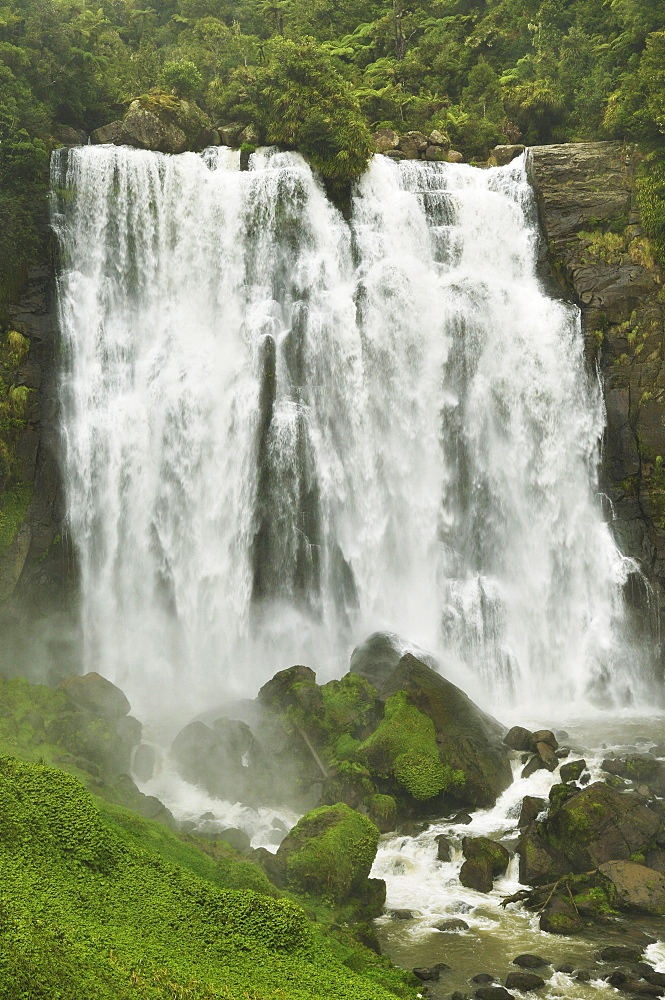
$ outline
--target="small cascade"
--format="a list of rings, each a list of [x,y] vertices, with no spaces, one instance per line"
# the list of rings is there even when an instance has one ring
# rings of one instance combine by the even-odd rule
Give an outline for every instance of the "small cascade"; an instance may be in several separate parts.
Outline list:
[[[486,705],[573,699],[623,703],[648,697],[650,666],[632,638],[623,591],[635,566],[618,552],[600,510],[596,471],[604,414],[599,386],[586,373],[577,311],[545,295],[534,272],[538,231],[524,160],[486,172],[462,165],[392,162],[378,156],[356,187],[350,221],[345,221],[299,155],[262,149],[251,157],[250,171],[239,171],[238,154],[224,148],[173,156],[125,148],[89,146],[53,155],[53,219],[63,253],[58,302],[65,347],[63,429],[69,527],[79,560],[85,668],[98,670],[127,690],[137,713],[195,712],[225,691],[250,695],[277,670],[298,661],[312,666],[322,679],[345,672],[351,648],[375,629],[394,631],[436,655],[444,672]]]

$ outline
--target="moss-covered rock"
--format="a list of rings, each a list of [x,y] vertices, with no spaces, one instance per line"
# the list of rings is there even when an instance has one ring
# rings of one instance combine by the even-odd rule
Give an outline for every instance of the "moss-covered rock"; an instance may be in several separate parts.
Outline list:
[[[462,885],[483,892],[490,892],[493,886],[493,879],[506,871],[510,858],[508,850],[502,845],[485,837],[464,837],[462,844],[465,860],[460,871],[460,881]]]
[[[568,797],[567,786],[554,786],[562,789],[562,796],[558,798],[545,821],[531,826],[520,839],[520,881],[533,885],[544,884],[560,874],[588,871],[610,860],[626,860],[650,843],[662,826],[662,818],[644,805],[637,795],[619,793],[602,782],[597,782]]]
[[[512,782],[512,773],[505,748],[501,743],[505,730],[497,721],[484,713],[458,688],[408,652],[401,658],[397,667],[381,686],[379,694],[387,699],[399,692],[406,697],[408,703],[432,721],[440,761],[446,770],[446,774],[456,797],[469,805],[484,806],[493,804],[498,796]],[[463,781],[451,780],[456,771],[464,775]],[[432,772],[431,779],[432,784],[441,779]]]
[[[337,904],[347,901],[368,888],[366,884],[375,857],[380,832],[369,819],[342,803],[332,806],[324,806],[307,813],[290,832],[279,847],[277,858],[283,865],[288,886],[295,891],[313,895]]]
[[[444,790],[459,789],[464,785],[464,772],[456,772],[448,765],[441,762],[433,721],[410,702],[404,691],[399,691],[386,700],[384,717],[372,735],[357,748],[357,756],[375,773],[381,777],[392,777],[415,799],[421,801],[433,798]]]

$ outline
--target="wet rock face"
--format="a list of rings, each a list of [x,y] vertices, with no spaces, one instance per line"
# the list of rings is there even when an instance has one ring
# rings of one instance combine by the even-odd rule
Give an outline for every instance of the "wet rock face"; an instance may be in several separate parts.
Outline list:
[[[662,464],[665,453],[665,367],[663,353],[665,303],[661,296],[663,275],[643,234],[636,205],[635,179],[638,157],[635,151],[615,141],[533,147],[530,152],[531,177],[537,194],[552,287],[580,305],[590,367],[600,366],[607,414],[607,433],[603,451],[602,486],[612,504],[612,527],[623,552],[638,559],[651,579],[657,583],[660,606],[665,605],[665,481]],[[643,614],[646,601],[637,577],[628,596]]]

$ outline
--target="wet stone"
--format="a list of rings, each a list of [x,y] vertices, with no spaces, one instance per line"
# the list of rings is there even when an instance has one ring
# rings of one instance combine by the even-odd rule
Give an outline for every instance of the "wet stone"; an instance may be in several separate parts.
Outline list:
[[[515,1000],[514,994],[511,993],[502,986],[492,986],[490,987],[484,987],[476,991],[475,996],[477,1000]]]
[[[522,968],[531,969],[544,967],[550,964],[548,961],[538,956],[530,954],[522,954],[513,959],[513,964],[517,965]],[[571,966],[569,971],[573,971],[573,967]]]
[[[519,751],[530,751],[533,749],[532,736],[531,732],[523,727],[515,726],[508,731],[502,742],[511,749]]]
[[[414,914],[413,911],[405,909],[398,909],[390,911],[390,916],[395,920],[409,920],[414,918]]]
[[[439,835],[435,838],[437,845],[437,860],[444,862],[449,862],[451,859],[451,847],[449,839],[444,835]]]
[[[512,972],[507,976],[505,984],[508,989],[517,989],[526,992],[541,988],[545,985],[545,980],[534,973],[521,971],[522,972]]]
[[[485,973],[480,973],[473,977],[472,977],[471,981],[478,984],[485,984],[494,982],[494,977],[489,974]]]
[[[571,761],[561,766],[560,773],[561,781],[565,783],[576,781],[580,778],[582,774],[586,769],[587,765],[584,759]]]
[[[641,950],[624,946],[610,946],[600,950],[599,957],[602,961],[619,963],[638,962],[641,955]]]
[[[458,918],[452,918],[442,921],[436,925],[436,930],[443,932],[456,932],[466,930],[470,927],[467,922]]]
[[[576,977],[577,981],[584,982],[589,982],[591,978],[591,974],[585,970],[578,970]]]
[[[575,971],[575,967],[571,964],[567,963],[564,963],[556,967],[556,971],[560,973],[565,973],[563,974],[571,975]]]

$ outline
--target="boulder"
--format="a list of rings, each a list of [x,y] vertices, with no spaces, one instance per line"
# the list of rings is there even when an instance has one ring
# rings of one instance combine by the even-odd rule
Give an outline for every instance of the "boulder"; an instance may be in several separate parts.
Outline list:
[[[476,1000],[515,1000],[514,994],[510,993],[503,986],[489,986],[485,987],[482,987],[475,992]]]
[[[188,146],[187,136],[183,130],[176,125],[162,121],[160,117],[140,105],[138,101],[134,101],[130,106],[123,120],[119,140],[115,141],[143,149],[152,150],[168,153],[180,153],[186,150]]]
[[[92,144],[117,144],[121,142],[121,138],[123,126],[122,120],[117,120],[93,130],[90,134],[90,140]]]
[[[246,123],[231,122],[233,123],[216,125],[216,130],[219,134],[222,145],[233,147],[241,145],[240,136],[247,126]]]
[[[559,765],[559,761],[554,750],[547,742],[538,741],[535,745],[536,751],[543,763],[544,767],[550,771],[554,771]]]
[[[514,959],[512,964],[518,965],[521,968],[531,969],[544,967],[550,964],[549,962],[541,957],[527,953],[518,956]]]
[[[431,162],[435,162],[439,161],[444,162],[446,161],[446,150],[441,146],[429,145],[425,151],[425,159]]]
[[[487,806],[493,804],[498,796],[512,782],[512,773],[505,748],[501,744],[505,729],[494,719],[484,713],[458,688],[408,652],[399,661],[396,667],[379,687],[380,698],[386,699],[399,691],[404,691],[412,705],[433,720],[441,762],[454,770],[461,770],[464,774],[464,785],[454,793],[464,802],[476,806]]]
[[[468,923],[460,918],[451,918],[443,921],[435,925],[435,929],[441,932],[457,932],[469,929]]]
[[[503,742],[510,749],[518,751],[529,752],[533,750],[532,732],[520,726],[513,726],[504,737]]]
[[[379,831],[369,819],[340,802],[334,806],[324,806],[307,813],[287,835],[276,852],[285,872],[287,885],[294,891],[309,893],[337,904],[358,899],[364,904],[369,895],[374,895],[373,917],[381,913],[378,889],[382,889],[382,897],[385,901],[385,883],[368,878],[374,859],[379,839]]]
[[[517,989],[523,992],[528,992],[543,987],[546,981],[536,974],[522,971],[523,972],[512,972],[508,974],[505,984],[508,989]]]
[[[539,923],[541,930],[551,933],[560,934],[571,934],[580,931],[583,926],[583,922],[572,902],[559,896],[554,896],[549,902],[541,913]]]
[[[399,150],[404,154],[407,159],[418,159],[420,153],[424,153],[427,147],[428,143],[427,137],[422,133],[417,131],[411,131],[399,137]]]
[[[438,129],[434,129],[428,137],[428,141],[431,146],[435,146],[444,147],[448,149],[450,145],[450,140],[447,134]]]
[[[94,671],[82,676],[72,676],[65,679],[60,685],[60,689],[64,691],[69,701],[78,709],[111,719],[118,719],[128,714],[131,707],[129,701],[121,690],[114,684]]]
[[[545,807],[547,800],[541,797],[529,796],[525,796],[522,801],[521,809],[518,824],[518,828],[523,829],[531,825],[536,819],[539,814]]]
[[[490,152],[490,161],[493,165],[500,166],[506,165],[524,152],[525,148],[524,144],[512,144],[508,145],[498,145]]]
[[[522,770],[520,776],[524,779],[529,777],[534,773],[539,770],[548,768],[546,764],[543,760],[540,754],[534,754]]]
[[[629,912],[638,912],[660,917],[665,916],[665,875],[647,867],[628,861],[609,861],[599,866],[599,871],[612,883],[621,907]]]
[[[192,722],[183,728],[174,740],[171,749],[171,756],[179,773],[187,780],[205,789],[214,796],[235,801],[251,798],[249,785],[252,777],[252,768],[243,766],[243,755],[252,747],[253,738],[250,729],[243,722],[228,720],[217,720],[210,728],[200,721]]]
[[[551,811],[546,820],[527,829],[520,840],[520,882],[541,886],[552,881],[560,875],[572,872],[586,872],[608,861],[625,860],[649,843],[661,827],[661,819],[633,793],[623,794],[615,791],[602,782],[596,782],[572,795]]]
[[[449,862],[451,859],[451,844],[449,839],[444,835],[439,835],[435,838],[437,845],[437,860],[444,862]]]
[[[616,963],[633,963],[639,961],[641,954],[641,950],[625,946],[607,946],[599,952],[598,956],[602,961]]]
[[[665,795],[665,761],[658,760],[649,754],[635,754],[620,758],[603,760],[602,765],[603,770],[609,773],[622,778],[647,785],[658,795]]]
[[[463,852],[466,860],[488,859],[491,865],[492,873],[495,877],[506,872],[510,859],[510,855],[508,851],[503,845],[485,837],[464,837],[462,844]]]
[[[489,859],[480,857],[472,860],[466,860],[463,864],[460,870],[459,879],[461,884],[466,887],[482,893],[489,893],[493,887],[493,878],[492,865]]]
[[[550,747],[555,752],[558,748],[559,744],[553,732],[549,730],[541,730],[533,733],[532,735],[533,745],[532,749],[537,749],[538,743],[543,743]]]
[[[237,828],[228,828],[220,831],[218,839],[225,841],[227,844],[240,853],[248,853],[251,849],[251,843],[250,838],[244,830]]]
[[[510,858],[509,853],[504,846],[484,837],[472,838],[464,837],[463,842],[463,852],[466,859],[460,871],[460,881],[462,885],[483,892],[491,891],[493,884],[493,879],[506,871]]]
[[[454,163],[462,163],[464,158],[462,153],[456,150],[448,150],[447,158],[447,162]]]
[[[377,131],[373,134],[374,150],[377,153],[384,153],[389,150],[397,149],[399,142],[399,137],[398,133],[391,129],[385,128]]]
[[[320,689],[316,683],[316,675],[310,668],[302,665],[297,665],[278,672],[259,690],[257,698],[261,706],[283,713],[290,708],[298,708],[307,713],[316,714],[323,709],[323,697]]]
[[[571,761],[560,767],[560,773],[561,781],[565,783],[576,782],[581,776],[587,765],[585,760],[581,759],[577,760]]]

